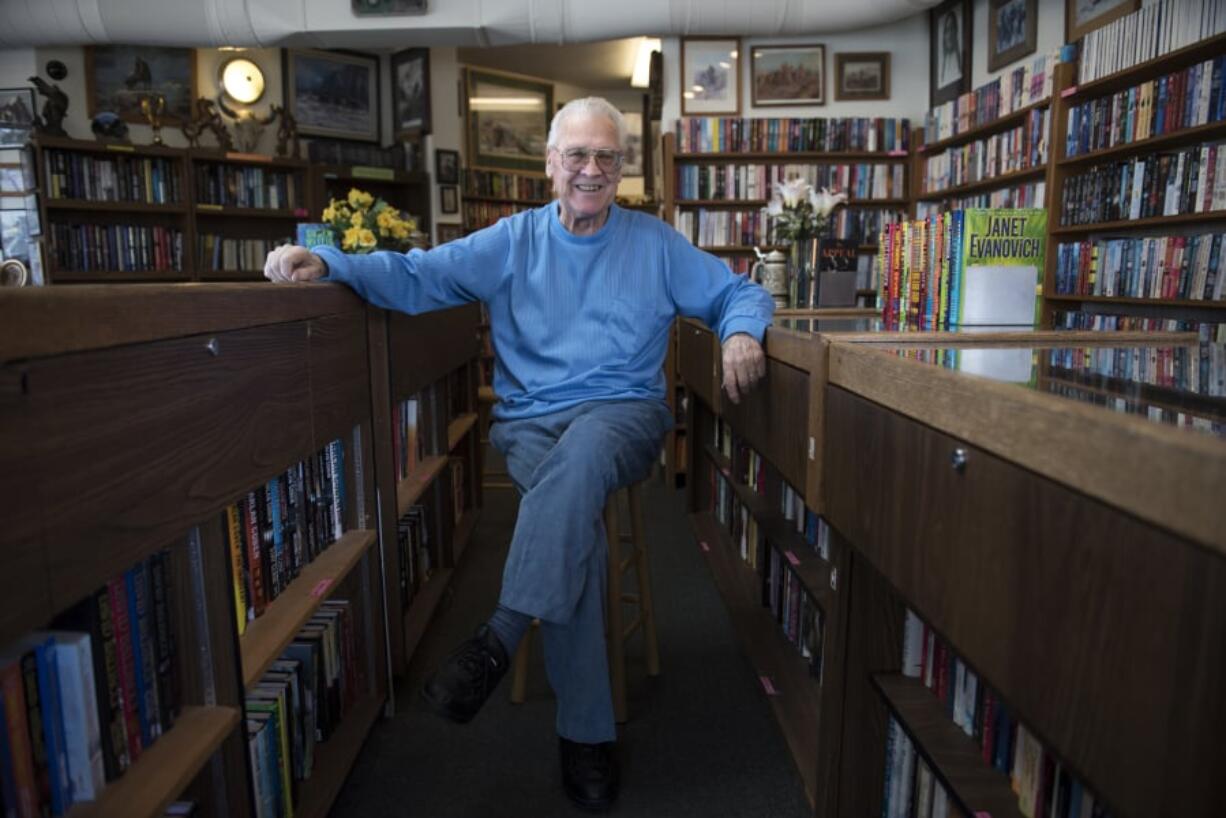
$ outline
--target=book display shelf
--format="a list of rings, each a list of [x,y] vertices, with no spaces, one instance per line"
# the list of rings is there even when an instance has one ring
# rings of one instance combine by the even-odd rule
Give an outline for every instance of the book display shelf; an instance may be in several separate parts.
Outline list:
[[[463,223],[466,234],[491,225],[506,216],[544,205],[553,198],[549,180],[544,173],[506,172],[466,169],[464,173],[463,198]]]
[[[366,306],[342,287],[274,288],[220,283],[207,289],[166,286],[88,286],[3,292],[0,376],[8,386],[0,431],[7,464],[4,486],[14,500],[12,520],[0,536],[6,556],[0,643],[8,646],[55,627],[57,655],[64,644],[58,630],[86,631],[95,650],[96,677],[106,767],[122,766],[90,800],[76,803],[69,814],[158,818],[173,799],[192,800],[203,817],[257,815],[256,798],[293,798],[294,815],[325,816],[389,692],[374,457],[381,434],[372,419]],[[298,749],[281,759],[260,736],[275,736],[287,713],[303,715],[300,684],[319,692],[316,726],[326,729],[304,769]],[[319,676],[319,657],[337,646],[340,660]],[[228,512],[237,506],[250,511],[249,528]],[[100,616],[90,605],[109,591],[109,605]],[[44,699],[40,713],[55,721],[55,709]],[[116,655],[117,677],[106,673],[110,655]],[[312,662],[290,659],[300,647]]]
[[[869,435],[834,429],[835,348],[887,359],[877,348],[894,347],[914,351],[940,343],[954,350],[991,347],[1013,364],[1022,356],[1029,376],[1035,348],[1077,344],[1090,349],[1118,344],[1179,347],[1186,363],[1197,349],[1195,333],[1067,333],[1036,330],[963,333],[883,333],[879,319],[819,314],[783,317],[767,336],[768,373],[764,388],[733,405],[719,394],[718,340],[709,329],[689,320],[679,325],[679,371],[690,393],[689,424],[694,434],[687,485],[692,525],[750,662],[779,721],[817,816],[882,814],[888,704],[907,718],[906,729],[923,732],[932,723],[932,743],[919,749],[941,760],[932,764],[956,808],[970,814],[1008,802],[1009,778],[965,767],[966,758],[979,759],[978,749],[965,737],[950,760],[943,753],[950,738],[944,706],[909,677],[899,684],[904,607],[911,606],[932,623],[927,597],[936,594],[945,605],[964,596],[948,592],[973,578],[942,562],[938,573],[905,559],[905,543],[916,527],[935,542],[948,535],[947,514],[991,510],[1024,532],[1023,516],[1007,506],[1005,494],[989,503],[930,504],[927,488],[907,500],[919,505],[898,534],[901,560],[924,586],[924,598],[907,593],[864,554],[888,531],[880,529],[899,496],[870,486],[889,483],[894,493],[928,484],[907,459],[920,454],[912,446],[881,444]],[[957,610],[957,621],[994,629],[994,650],[1000,655],[1013,635],[1007,623],[1022,621],[1016,613],[963,608]],[[982,658],[947,632],[944,618],[932,626],[961,651],[967,665],[981,670]],[[877,518],[857,510],[857,528],[848,524],[842,504],[852,502],[877,504]],[[1101,783],[1056,743],[1057,753],[1098,788]],[[1047,741],[1047,727],[1022,709],[1025,725]],[[984,356],[970,353],[951,357],[973,372]],[[977,801],[975,786],[989,778],[988,793],[1005,801]],[[921,389],[919,380],[898,385],[894,391],[904,396]],[[838,369],[844,383],[868,364]],[[980,379],[960,373],[941,373],[976,385]],[[850,465],[857,464],[855,491],[847,486]],[[1008,686],[995,688],[1012,704],[1016,694]],[[1018,558],[1000,558],[993,565],[1016,565]],[[889,355],[900,367],[920,364]],[[1073,412],[1104,413],[1097,408],[1078,406]],[[947,410],[955,422],[962,413],[953,405]],[[1007,586],[1008,571],[992,574]],[[1014,598],[996,585],[999,600]],[[872,472],[859,460],[875,462]]]
[[[1081,312],[1212,323],[1226,321],[1226,293],[1223,289],[1219,248],[1226,225],[1226,198],[1222,194],[1221,143],[1226,134],[1226,102],[1213,78],[1223,70],[1226,35],[1218,34],[1161,56],[1080,84],[1069,66],[1052,105],[1052,159],[1048,176],[1050,194],[1049,231],[1042,325],[1054,326],[1065,321],[1064,314]]]

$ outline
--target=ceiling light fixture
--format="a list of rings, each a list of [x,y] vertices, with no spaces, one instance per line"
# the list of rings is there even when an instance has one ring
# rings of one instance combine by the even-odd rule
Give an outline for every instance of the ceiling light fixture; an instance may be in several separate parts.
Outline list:
[[[649,87],[651,54],[655,51],[661,50],[661,39],[644,37],[639,42],[630,83],[633,88],[645,88]]]

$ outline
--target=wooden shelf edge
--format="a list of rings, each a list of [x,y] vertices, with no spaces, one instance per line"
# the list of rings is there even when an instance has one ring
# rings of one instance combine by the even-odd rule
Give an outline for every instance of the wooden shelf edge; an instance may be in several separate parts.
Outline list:
[[[479,509],[472,508],[464,512],[455,526],[452,552],[455,565],[458,565],[471,540],[479,513]]]
[[[69,818],[161,818],[166,808],[191,782],[239,723],[240,711],[233,707],[185,707],[172,728],[142,754],[136,763],[121,777],[107,785],[98,801],[77,804],[67,814]]]
[[[302,569],[301,573],[266,609],[264,614],[249,622],[240,642],[244,686],[248,688],[257,683],[271,664],[277,659],[307,621],[349,573],[377,538],[375,530],[360,529],[347,532]]]
[[[983,760],[979,746],[950,719],[939,699],[916,679],[893,673],[879,673],[872,676],[872,680],[896,719],[911,739],[918,753],[926,759],[933,771],[968,815],[986,813],[996,818],[1023,818],[1016,794],[1012,791],[1008,776],[990,766]]]
[[[450,422],[448,428],[448,452],[453,451],[460,441],[474,426],[479,416],[474,412],[470,412],[459,416]]]
[[[299,795],[295,813],[296,818],[323,818],[327,816],[340,790],[384,704],[382,697],[372,694],[357,702],[341,722],[338,728],[328,741],[317,744],[314,768],[310,777],[300,783]]]
[[[445,568],[439,570],[422,586],[416,592],[408,609],[401,614],[403,618],[404,647],[405,665],[409,663],[449,584],[454,568]]]
[[[440,455],[427,456],[405,479],[398,482],[396,494],[397,500],[397,517],[402,517],[420,498],[425,491],[446,465],[447,458]]]
[[[1216,210],[1196,213],[1188,213],[1169,216],[1157,216],[1111,222],[1102,222],[1083,225],[1064,225],[1050,228],[1049,233],[1054,236],[1065,235],[1076,235],[1100,232],[1129,230],[1167,226],[1175,224],[1195,224],[1205,222],[1226,221],[1226,210]]]
[[[1142,139],[1064,158],[1057,162],[1058,166],[1071,167],[1108,161],[1188,142],[1195,142],[1204,139],[1211,139],[1226,133],[1226,119]]]
[[[1130,304],[1188,309],[1204,308],[1209,309],[1226,309],[1226,301],[1218,300],[1171,300],[1147,298],[1120,296],[1086,296],[1065,294],[1044,295],[1045,300],[1060,302],[1078,303],[1082,302],[1099,303]]]
[[[1008,186],[1012,184],[1033,179],[1043,178],[1046,173],[1046,164],[1018,171],[1014,171],[959,186],[932,191],[921,191],[917,197],[917,201],[934,201],[961,196]]]
[[[182,204],[168,204],[103,200],[97,201],[84,199],[58,198],[47,197],[45,203],[48,210],[87,210],[103,212],[135,213],[148,214],[173,214],[180,215],[187,213],[187,207]]]

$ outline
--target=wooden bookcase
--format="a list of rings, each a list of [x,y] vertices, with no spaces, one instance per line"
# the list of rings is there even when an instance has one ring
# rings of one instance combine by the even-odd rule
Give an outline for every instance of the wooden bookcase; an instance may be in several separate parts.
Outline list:
[[[415,217],[418,221],[418,231],[430,235],[432,222],[430,177],[424,171],[409,172],[399,169],[353,165],[311,165],[309,177],[309,213],[311,221],[316,221],[332,199],[346,199],[350,189],[356,188],[386,201],[394,207]]]
[[[461,206],[465,233],[470,233],[493,224],[502,218],[526,210],[542,206],[552,200],[549,180],[544,173],[511,172],[465,169]]]
[[[1052,130],[1051,159],[1047,180],[1049,200],[1047,259],[1043,289],[1042,326],[1054,326],[1056,312],[1086,312],[1205,322],[1226,322],[1226,301],[1180,300],[1114,296],[1099,296],[1057,293],[1056,286],[1058,245],[1107,233],[1114,237],[1169,235],[1221,230],[1226,218],[1224,210],[1092,224],[1066,225],[1062,193],[1069,177],[1098,165],[1213,142],[1226,136],[1226,121],[1218,121],[1068,157],[1065,135],[1071,108],[1127,89],[1219,56],[1226,48],[1226,35],[1219,35],[1084,85],[1077,85],[1071,66],[1061,66],[1063,73],[1058,86],[1061,90],[1052,101]]]

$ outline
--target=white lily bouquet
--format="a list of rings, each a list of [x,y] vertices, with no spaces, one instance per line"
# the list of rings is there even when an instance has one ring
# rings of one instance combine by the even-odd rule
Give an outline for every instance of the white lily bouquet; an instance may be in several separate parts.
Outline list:
[[[771,201],[763,211],[773,222],[776,237],[783,243],[790,244],[819,235],[824,229],[830,214],[838,205],[846,202],[848,196],[844,193],[832,193],[825,188],[816,191],[805,179],[794,177],[776,186]]]

